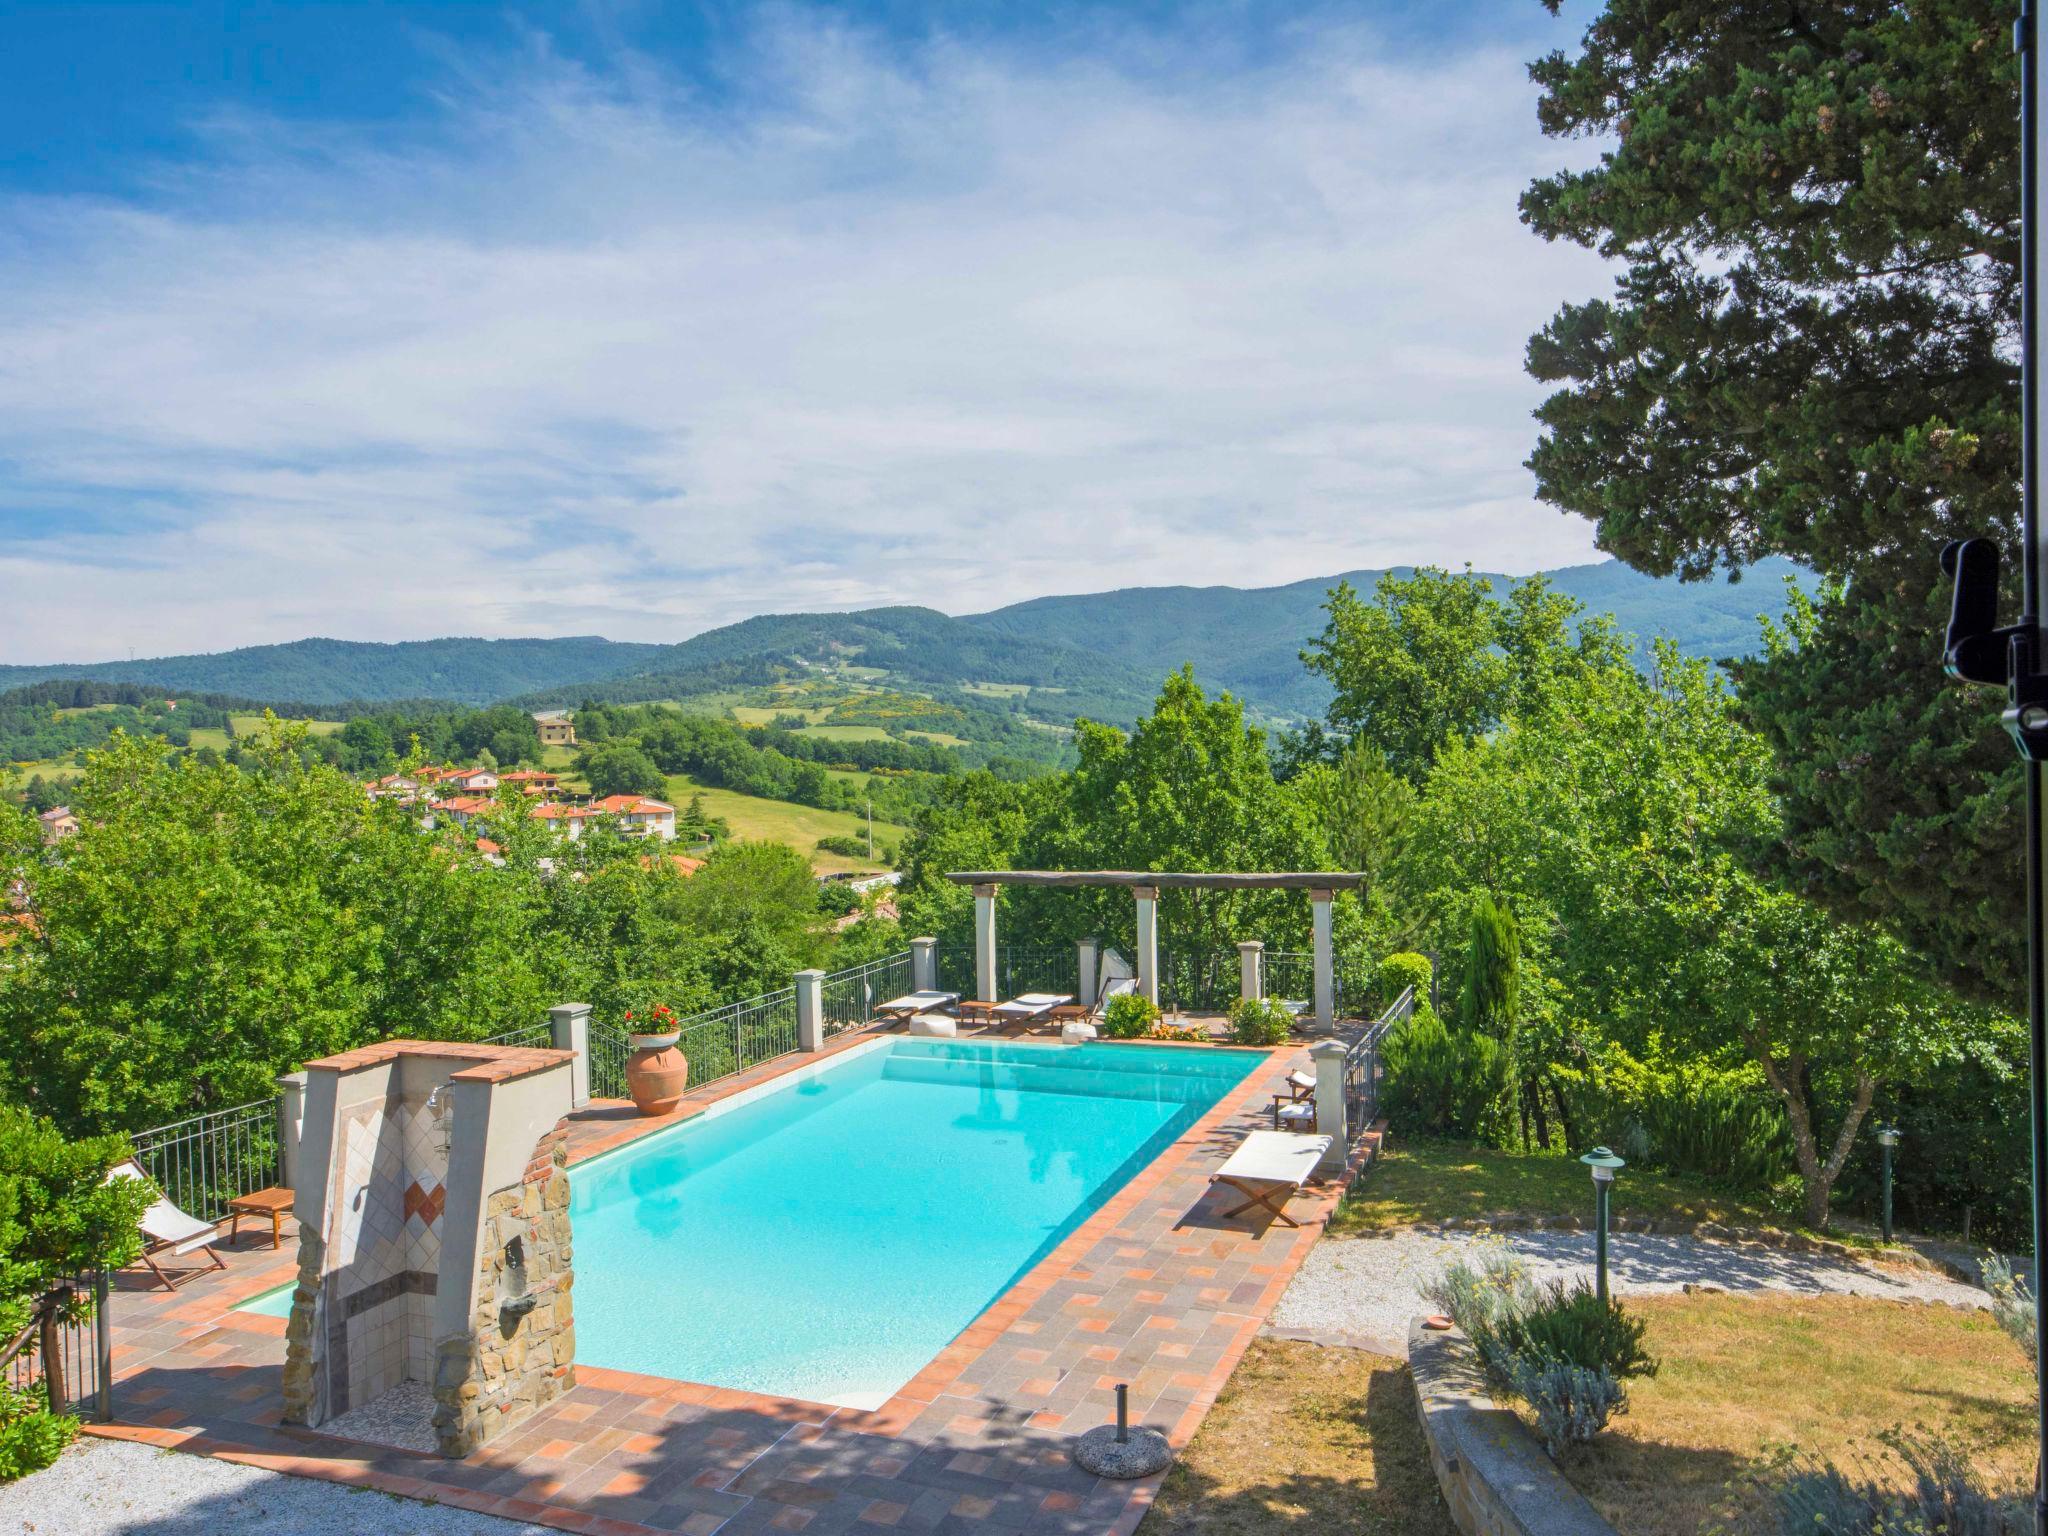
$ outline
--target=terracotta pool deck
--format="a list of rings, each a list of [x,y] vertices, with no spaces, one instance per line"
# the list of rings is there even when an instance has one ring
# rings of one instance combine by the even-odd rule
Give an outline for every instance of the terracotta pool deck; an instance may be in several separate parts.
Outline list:
[[[1307,1065],[1306,1046],[1282,1047],[998,1300],[882,1408],[862,1412],[578,1365],[576,1388],[492,1444],[460,1462],[326,1436],[280,1424],[284,1321],[232,1309],[295,1276],[294,1227],[276,1252],[266,1229],[222,1246],[230,1272],[203,1276],[170,1294],[135,1270],[120,1275],[113,1305],[116,1421],[90,1431],[581,1532],[742,1536],[756,1532],[1133,1532],[1159,1481],[1116,1482],[1083,1474],[1067,1457],[1071,1436],[1113,1417],[1115,1384],[1129,1382],[1132,1414],[1184,1447],[1336,1206],[1340,1181],[1289,1202],[1298,1230],[1253,1213],[1228,1220],[1206,1177],[1249,1130],[1268,1124],[1270,1097],[1287,1070]],[[795,1055],[698,1091],[672,1116],[648,1120],[617,1104],[598,1104],[570,1118],[571,1163],[677,1123],[719,1100],[819,1058]],[[1353,1164],[1369,1156],[1376,1137],[1355,1142]]]

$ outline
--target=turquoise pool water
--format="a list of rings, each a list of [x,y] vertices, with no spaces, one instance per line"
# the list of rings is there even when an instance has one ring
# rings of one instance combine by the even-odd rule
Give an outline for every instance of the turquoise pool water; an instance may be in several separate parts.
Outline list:
[[[235,1309],[274,1317],[289,1318],[291,1311],[291,1300],[297,1281],[293,1281],[238,1304]]]
[[[973,1318],[1256,1066],[1259,1055],[1108,1044],[1054,1046],[894,1038],[727,1111],[701,1118],[572,1169],[577,1359],[596,1365],[858,1408],[879,1405],[943,1349]]]

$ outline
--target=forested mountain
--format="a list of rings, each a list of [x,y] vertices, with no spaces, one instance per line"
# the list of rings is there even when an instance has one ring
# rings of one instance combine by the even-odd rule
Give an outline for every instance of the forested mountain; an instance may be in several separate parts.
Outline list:
[[[1032,693],[1005,707],[1051,722],[1083,714],[1120,721],[1132,718],[1151,700],[1164,673],[1190,661],[1205,684],[1229,688],[1267,719],[1298,718],[1320,710],[1324,686],[1299,665],[1299,648],[1321,625],[1320,605],[1335,576],[1264,589],[1159,587],[1036,599],[984,614],[954,617],[923,607],[886,607],[846,613],[763,615],[670,645],[613,642],[596,637],[491,640],[459,639],[383,644],[316,639],[202,655],[76,665],[0,667],[0,689],[59,677],[136,683],[308,704],[430,698],[475,704],[509,698],[531,707],[678,698],[764,684],[778,676],[842,662],[877,669],[910,690],[946,695],[965,708],[975,684],[1029,689]],[[1780,610],[1789,562],[1771,560],[1736,585],[1648,578],[1613,562],[1549,572],[1553,584],[1643,639],[1667,635],[1688,654],[1719,658],[1755,648],[1758,612]],[[1383,572],[1354,571],[1341,578],[1368,592]]]
[[[354,642],[319,638],[212,653],[86,664],[0,666],[0,691],[57,677],[145,684],[171,691],[220,693],[274,701],[309,701],[435,699],[480,703],[558,683],[601,679],[644,668],[668,648],[660,645],[623,643],[592,636],[551,639],[502,639],[453,638],[401,643]]]

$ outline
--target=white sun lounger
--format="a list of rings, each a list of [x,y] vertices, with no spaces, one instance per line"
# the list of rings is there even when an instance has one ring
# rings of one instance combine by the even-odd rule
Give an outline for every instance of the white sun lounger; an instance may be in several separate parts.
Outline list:
[[[138,1224],[146,1240],[142,1260],[170,1290],[179,1283],[157,1263],[157,1255],[184,1257],[203,1249],[215,1268],[227,1268],[213,1247],[219,1236],[214,1224],[189,1215],[159,1193],[158,1199],[142,1214]],[[139,1164],[130,1159],[110,1169],[104,1181],[110,1184],[118,1179],[137,1179],[155,1189],[154,1183]],[[201,1269],[182,1277],[188,1279],[205,1270]]]
[[[1252,1131],[1211,1178],[1211,1182],[1225,1184],[1250,1198],[1222,1214],[1230,1218],[1261,1205],[1287,1226],[1299,1226],[1284,1210],[1285,1201],[1300,1190],[1313,1176],[1333,1142],[1329,1135],[1303,1135],[1286,1131]]]
[[[994,1007],[990,1012],[995,1019],[1005,1022],[1032,1022],[1042,1018],[1056,1008],[1073,1001],[1072,994],[1026,993]]]
[[[878,1017],[907,1017],[921,1013],[941,1011],[959,1002],[960,993],[934,990],[922,990],[874,1005],[873,1012]]]

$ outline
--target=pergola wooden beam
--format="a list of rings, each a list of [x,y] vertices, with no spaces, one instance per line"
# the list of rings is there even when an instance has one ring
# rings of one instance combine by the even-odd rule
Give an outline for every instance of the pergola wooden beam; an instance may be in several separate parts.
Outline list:
[[[1353,872],[1181,872],[1000,870],[977,872],[948,872],[944,878],[955,883],[971,885],[1011,885],[1050,888],[1112,887],[1117,886],[1174,889],[1257,890],[1266,889],[1321,890],[1356,889],[1363,885],[1366,876]]]

